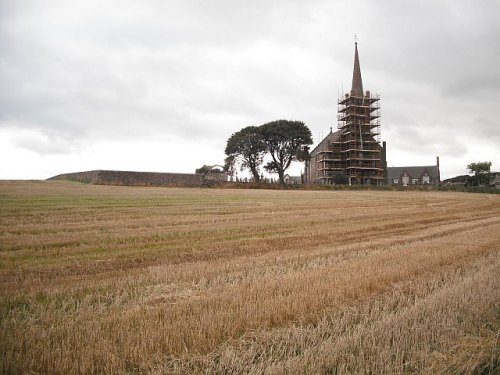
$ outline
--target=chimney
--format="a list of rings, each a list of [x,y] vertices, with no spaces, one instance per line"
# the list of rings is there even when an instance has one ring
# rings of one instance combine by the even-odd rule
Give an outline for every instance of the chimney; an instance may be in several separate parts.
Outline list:
[[[384,179],[387,184],[389,184],[388,180],[387,179],[388,175],[387,166],[387,158],[386,160],[387,154],[387,150],[386,141],[383,141],[382,146],[382,165],[383,169]]]
[[[436,159],[437,173],[437,177],[438,181],[436,182],[440,183],[441,182],[440,177],[440,170],[439,157],[438,155]]]

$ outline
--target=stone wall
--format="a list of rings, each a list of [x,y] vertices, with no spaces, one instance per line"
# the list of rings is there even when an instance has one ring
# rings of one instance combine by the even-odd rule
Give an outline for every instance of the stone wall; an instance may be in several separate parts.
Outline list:
[[[228,179],[226,173],[216,174],[210,174],[206,175],[200,174],[166,173],[144,172],[122,171],[100,170],[62,174],[49,178],[49,180],[70,180],[96,184],[111,185],[151,186],[201,186],[224,182]]]
[[[61,174],[50,178],[47,180],[67,180],[78,181],[86,183],[96,183],[98,180],[100,171],[98,170],[93,170],[95,171],[77,172],[73,173]]]

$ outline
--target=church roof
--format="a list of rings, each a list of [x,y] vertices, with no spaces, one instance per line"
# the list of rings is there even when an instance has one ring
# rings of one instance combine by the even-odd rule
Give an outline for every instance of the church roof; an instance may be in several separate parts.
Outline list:
[[[339,139],[342,132],[343,131],[339,130],[335,132],[331,131],[330,132],[311,152],[311,156],[315,156],[317,154],[322,151],[329,151],[329,148],[330,142],[335,141]]]
[[[355,51],[354,64],[352,82],[351,94],[352,96],[361,97],[363,96],[363,89],[361,73],[360,66],[358,51],[357,46],[357,41],[355,44]]]

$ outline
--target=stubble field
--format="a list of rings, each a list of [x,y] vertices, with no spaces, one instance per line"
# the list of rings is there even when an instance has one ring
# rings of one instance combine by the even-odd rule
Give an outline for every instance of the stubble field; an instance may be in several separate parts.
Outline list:
[[[434,373],[493,374],[500,373],[500,195],[431,192],[347,191],[288,191],[155,188],[97,186],[63,182],[0,182],[0,371],[5,374],[30,373],[51,374],[94,373],[219,374]]]

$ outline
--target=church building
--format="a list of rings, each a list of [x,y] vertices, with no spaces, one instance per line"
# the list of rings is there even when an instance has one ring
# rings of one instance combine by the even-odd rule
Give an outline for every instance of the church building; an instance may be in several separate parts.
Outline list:
[[[306,183],[315,184],[347,183],[351,185],[383,185],[387,174],[385,142],[381,146],[380,139],[380,115],[379,96],[363,89],[358,50],[356,41],[355,46],[354,65],[351,91],[342,95],[338,102],[338,130],[333,133],[333,129],[312,151],[309,160],[305,163],[304,179]]]

